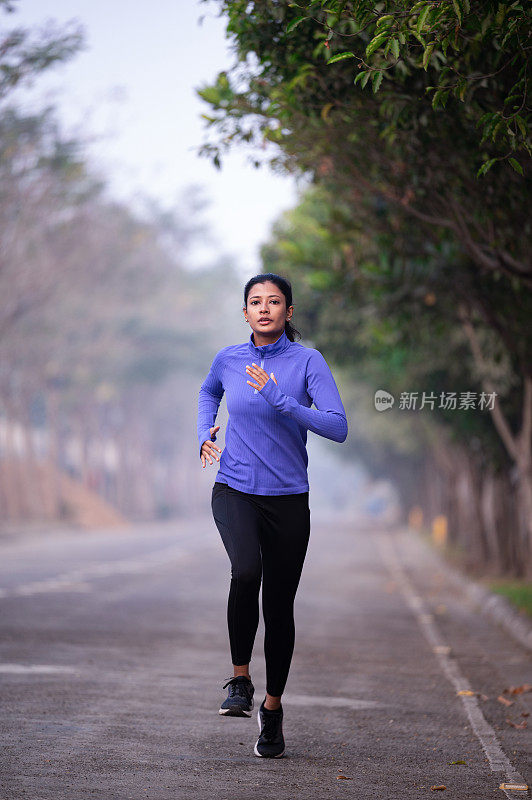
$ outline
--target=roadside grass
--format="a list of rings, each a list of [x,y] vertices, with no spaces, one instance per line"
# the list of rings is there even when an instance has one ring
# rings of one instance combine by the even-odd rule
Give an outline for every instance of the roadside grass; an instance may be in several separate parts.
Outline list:
[[[532,582],[514,578],[510,579],[502,579],[491,580],[485,584],[489,590],[504,596],[514,604],[518,610],[525,612],[532,619]]]
[[[515,607],[519,611],[532,619],[532,582],[526,579],[511,577],[496,577],[482,574],[477,570],[472,565],[466,549],[459,545],[448,541],[443,548],[436,545],[429,529],[425,527],[417,531],[424,541],[446,559],[450,565],[484,586],[488,590],[506,597]]]

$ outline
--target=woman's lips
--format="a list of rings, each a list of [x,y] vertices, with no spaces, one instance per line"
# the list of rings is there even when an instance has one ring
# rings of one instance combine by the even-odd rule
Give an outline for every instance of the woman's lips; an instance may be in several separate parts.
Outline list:
[[[262,324],[267,324],[271,322],[273,320],[267,319],[263,319],[258,321]]]

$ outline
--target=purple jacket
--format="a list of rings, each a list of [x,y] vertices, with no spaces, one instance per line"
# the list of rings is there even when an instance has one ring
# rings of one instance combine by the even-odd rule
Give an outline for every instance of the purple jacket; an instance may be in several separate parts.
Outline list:
[[[333,375],[320,351],[289,340],[284,331],[275,342],[258,347],[254,345],[252,332],[248,342],[222,348],[215,356],[208,374],[199,391],[197,426],[200,452],[203,441],[217,439],[210,436],[210,428],[214,426],[220,402],[225,390],[229,419],[216,480],[243,492],[262,495],[277,495],[308,492],[309,488],[307,469],[308,455],[306,450],[307,430],[338,442],[344,442],[348,432],[346,414]],[[259,365],[270,375],[273,371],[278,385],[270,378],[260,391],[245,382],[252,379],[244,369],[253,362]]]

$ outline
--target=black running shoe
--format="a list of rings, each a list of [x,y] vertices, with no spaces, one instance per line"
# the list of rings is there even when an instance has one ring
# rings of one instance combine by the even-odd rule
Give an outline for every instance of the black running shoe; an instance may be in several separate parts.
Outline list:
[[[278,758],[282,757],[285,751],[285,744],[282,730],[283,710],[281,705],[278,710],[273,711],[265,708],[263,702],[260,707],[257,715],[260,732],[260,735],[255,745],[254,750],[255,755],[262,757]]]
[[[227,681],[223,688],[229,687],[227,699],[222,704],[219,710],[219,714],[229,716],[240,716],[250,717],[254,704],[253,696],[254,694],[254,687],[250,679],[245,676],[236,676]]]

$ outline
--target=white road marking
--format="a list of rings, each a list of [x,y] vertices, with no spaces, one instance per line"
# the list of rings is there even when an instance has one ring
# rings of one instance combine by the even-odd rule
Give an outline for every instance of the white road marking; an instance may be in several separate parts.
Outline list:
[[[72,570],[49,579],[30,582],[18,585],[12,588],[0,588],[0,598],[10,596],[29,596],[37,594],[59,591],[66,591],[87,592],[93,590],[90,582],[98,578],[128,574],[137,574],[172,563],[186,563],[197,549],[192,552],[185,547],[187,541],[197,541],[197,537],[190,537],[178,544],[132,558],[99,563]]]
[[[313,695],[301,695],[285,693],[282,698],[282,704],[310,707],[314,706],[335,707],[346,707],[354,709],[359,709],[382,706],[382,704],[377,701],[344,697],[319,696]]]
[[[30,673],[47,674],[57,674],[72,673],[77,672],[73,667],[41,664],[26,665],[13,663],[7,663],[3,664],[0,664],[0,673],[11,674],[26,674]]]
[[[92,587],[87,583],[82,583],[73,581],[67,576],[60,576],[57,578],[26,584],[22,584],[12,590],[11,594],[22,595],[31,595],[45,592],[62,591],[67,591],[86,592],[91,591]],[[3,597],[10,593],[3,589]]]
[[[462,675],[457,661],[450,655],[451,649],[443,640],[434,621],[434,616],[427,612],[424,600],[415,590],[401,565],[388,534],[376,534],[381,556],[388,570],[397,584],[416,618],[444,673],[457,692],[461,690],[472,690],[469,681]],[[502,749],[495,732],[483,715],[476,695],[459,695],[473,730],[486,754],[492,771],[502,771],[505,775],[505,783],[516,784],[526,784],[522,777],[513,766]],[[500,787],[507,797],[512,799],[523,796],[522,791],[503,788],[501,783]]]

